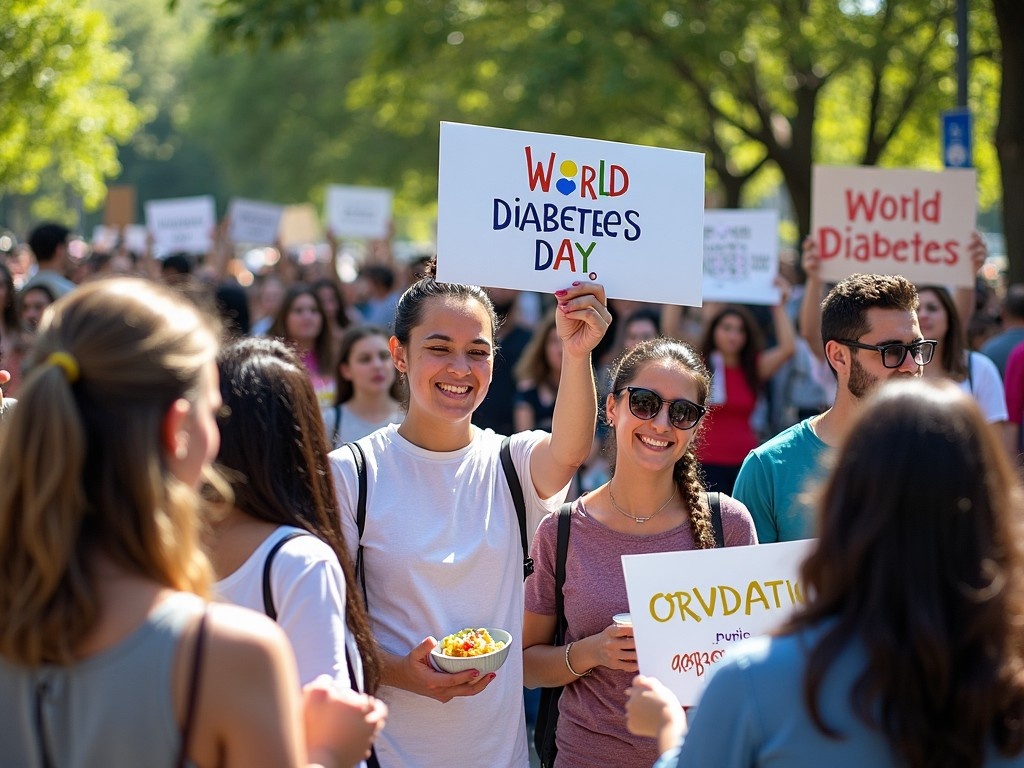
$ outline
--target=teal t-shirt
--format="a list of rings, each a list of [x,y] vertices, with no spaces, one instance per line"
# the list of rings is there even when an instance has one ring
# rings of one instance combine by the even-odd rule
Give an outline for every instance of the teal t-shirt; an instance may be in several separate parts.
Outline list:
[[[805,493],[816,482],[825,478],[827,469],[822,461],[832,450],[817,437],[810,425],[810,420],[806,419],[785,430],[749,453],[742,464],[732,495],[747,507],[754,521],[759,543],[766,543],[814,538],[815,514],[805,497]]]

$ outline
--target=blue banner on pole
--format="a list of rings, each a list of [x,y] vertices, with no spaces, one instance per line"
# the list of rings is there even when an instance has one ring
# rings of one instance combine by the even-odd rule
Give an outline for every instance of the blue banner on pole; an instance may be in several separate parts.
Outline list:
[[[942,113],[942,149],[944,166],[948,168],[968,168],[973,167],[972,153],[972,115],[968,109],[957,109],[948,111]]]

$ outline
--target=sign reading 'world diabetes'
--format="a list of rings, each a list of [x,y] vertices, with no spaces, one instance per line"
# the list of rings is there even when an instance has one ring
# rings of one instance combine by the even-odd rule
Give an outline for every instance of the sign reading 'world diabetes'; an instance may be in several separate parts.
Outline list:
[[[899,274],[918,284],[934,284],[970,287],[974,285],[974,272],[967,249],[976,220],[976,176],[973,170],[949,170],[940,172],[864,167],[850,168],[815,166],[813,170],[812,233],[818,244],[823,280],[836,281],[854,273]]]
[[[767,633],[781,624],[804,599],[804,590],[799,581],[799,568],[814,542],[806,540],[761,545],[621,556],[640,671],[657,678],[673,691],[685,707],[696,703],[711,667],[726,655],[729,647],[740,640]]]
[[[439,280],[547,292],[566,287],[576,280],[602,283],[609,297],[695,306],[701,305],[704,163],[702,154],[594,140],[449,123],[441,123],[438,210],[438,276]]]

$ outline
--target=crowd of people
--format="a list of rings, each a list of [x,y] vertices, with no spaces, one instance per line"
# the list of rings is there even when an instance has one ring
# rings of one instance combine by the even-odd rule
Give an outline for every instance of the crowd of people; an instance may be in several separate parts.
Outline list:
[[[1024,765],[1023,502],[1018,466],[1024,417],[1024,289],[1001,288],[1002,330],[971,347],[967,329],[993,300],[885,275],[854,275],[826,287],[813,241],[803,243],[804,284],[782,282],[776,307],[706,306],[702,312],[608,300],[602,285],[575,281],[547,296],[436,281],[431,261],[370,260],[355,282],[341,282],[331,260],[303,264],[287,258],[243,286],[222,243],[204,259],[110,253],[69,259],[69,229],[44,223],[27,240],[32,266],[16,254],[0,263],[0,685],[0,763],[16,765],[358,766],[529,765],[527,689],[560,688],[553,768],[596,766]],[[800,573],[809,597],[774,634],[741,644],[716,666],[699,706],[687,713],[657,679],[640,676],[632,629],[611,618],[629,610],[620,557],[634,554],[744,546],[816,538]],[[511,633],[511,654],[498,671],[442,673],[429,660],[441,637],[466,627],[499,627]],[[970,248],[977,267],[986,256],[978,237]]]

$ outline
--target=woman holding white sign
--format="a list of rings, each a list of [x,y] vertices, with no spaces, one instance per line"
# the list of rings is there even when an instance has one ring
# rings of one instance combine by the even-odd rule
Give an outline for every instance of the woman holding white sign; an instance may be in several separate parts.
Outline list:
[[[629,734],[622,712],[622,694],[638,667],[631,626],[617,626],[612,617],[629,609],[620,555],[748,545],[757,543],[754,523],[743,504],[719,494],[717,519],[700,479],[694,445],[710,390],[710,374],[693,348],[676,340],[660,338],[639,343],[621,356],[611,369],[612,390],[605,401],[613,479],[573,504],[565,566],[564,613],[567,624],[564,645],[553,645],[556,635],[555,567],[558,514],[547,516],[537,530],[532,549],[537,571],[526,583],[526,610],[523,634],[525,678],[528,687],[564,687],[559,703],[556,768],[589,768],[595,765],[630,766],[653,763],[659,753],[654,740]]]
[[[788,768],[846,767],[973,768],[1024,765],[1024,633],[1019,620],[1024,607],[1024,493],[998,441],[974,400],[951,383],[912,379],[887,382],[865,406],[841,450],[820,500],[820,539],[801,569],[808,600],[775,636],[742,641],[714,671],[679,752],[665,753],[657,768],[778,766]],[[638,677],[626,707],[636,732],[671,731],[679,712],[656,681]]]
[[[364,456],[365,496],[361,495],[356,451],[344,446],[331,454],[346,541],[365,578],[366,606],[384,659],[380,696],[389,706],[389,723],[376,746],[381,767],[476,765],[527,768],[528,758],[522,689],[523,556],[520,530],[532,531],[544,514],[558,507],[576,470],[590,452],[597,407],[590,353],[610,325],[603,287],[581,282],[555,292],[557,331],[562,343],[562,367],[551,432],[519,432],[510,437],[507,454],[521,487],[525,518],[522,530],[502,460],[503,437],[472,425],[472,416],[487,394],[493,369],[497,320],[490,298],[480,287],[440,282],[429,276],[414,283],[399,299],[389,346],[395,366],[408,382],[408,408],[402,425],[391,424],[354,443]],[[512,648],[503,668],[482,674],[473,669],[453,674],[437,672],[429,659],[440,638],[469,627],[499,628],[512,634]],[[360,533],[359,498],[365,499],[365,524]]]

